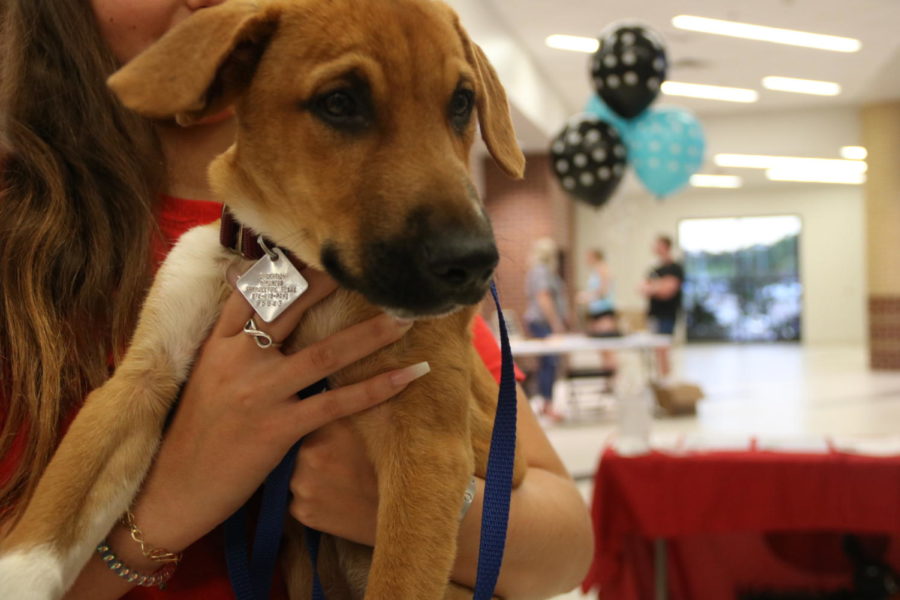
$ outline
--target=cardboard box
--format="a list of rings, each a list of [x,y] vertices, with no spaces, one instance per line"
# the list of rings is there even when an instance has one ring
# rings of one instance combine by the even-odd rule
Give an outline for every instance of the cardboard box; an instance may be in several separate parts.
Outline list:
[[[687,415],[692,415],[696,414],[696,406],[698,402],[704,395],[701,388],[695,384],[681,383],[664,386],[657,383],[652,383],[651,385],[658,405],[670,416]]]

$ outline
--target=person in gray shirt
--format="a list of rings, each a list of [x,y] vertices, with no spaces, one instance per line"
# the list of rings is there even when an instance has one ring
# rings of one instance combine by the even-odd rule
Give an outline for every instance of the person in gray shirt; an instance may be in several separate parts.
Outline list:
[[[527,307],[523,316],[523,320],[530,335],[537,338],[547,337],[551,334],[565,332],[568,315],[566,292],[563,282],[558,273],[558,251],[555,242],[549,238],[540,238],[534,242],[532,254],[532,265],[526,277],[525,287],[527,300]],[[557,421],[563,418],[552,408],[552,391],[560,357],[550,355],[539,357],[538,378],[538,390],[543,402],[542,414],[553,420]]]

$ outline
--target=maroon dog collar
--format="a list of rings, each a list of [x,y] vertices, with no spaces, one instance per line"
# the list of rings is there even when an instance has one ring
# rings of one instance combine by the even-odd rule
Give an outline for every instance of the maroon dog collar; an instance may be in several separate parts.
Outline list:
[[[220,228],[220,242],[222,246],[231,250],[248,260],[257,260],[263,257],[266,253],[259,243],[257,233],[237,221],[226,205],[223,205]],[[275,246],[269,240],[264,238],[264,243],[269,247]]]

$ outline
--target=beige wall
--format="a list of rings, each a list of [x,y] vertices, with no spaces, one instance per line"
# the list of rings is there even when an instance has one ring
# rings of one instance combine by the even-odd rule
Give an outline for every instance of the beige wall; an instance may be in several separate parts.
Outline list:
[[[803,338],[808,343],[862,343],[865,339],[865,255],[862,187],[857,186],[786,184],[751,190],[691,190],[660,202],[644,194],[617,197],[601,211],[578,205],[575,213],[577,282],[585,280],[584,252],[590,246],[600,246],[607,252],[616,280],[616,301],[621,308],[642,309],[644,302],[636,287],[654,260],[651,250],[652,241],[658,233],[667,233],[676,239],[678,223],[683,218],[782,215],[799,215],[803,223],[801,246],[801,279],[804,286],[804,309]]]

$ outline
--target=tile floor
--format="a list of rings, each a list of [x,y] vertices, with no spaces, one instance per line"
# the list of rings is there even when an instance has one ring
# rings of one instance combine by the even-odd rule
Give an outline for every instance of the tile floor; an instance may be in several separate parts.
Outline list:
[[[871,372],[867,366],[866,348],[859,346],[831,346],[809,347],[798,344],[769,345],[690,345],[677,348],[673,354],[679,380],[700,384],[706,394],[695,417],[653,418],[652,432],[655,439],[664,440],[686,435],[722,439],[753,435],[799,440],[822,436],[862,438],[898,435],[900,431],[900,372]],[[590,480],[600,451],[615,429],[616,421],[613,404],[598,397],[598,405],[607,407],[577,420],[547,427],[548,436],[572,473],[581,479],[580,487],[587,498],[590,493]],[[639,362],[623,357],[622,371],[639,369]],[[556,600],[573,600],[584,598],[577,591]],[[557,405],[564,409],[564,400],[557,394]]]

